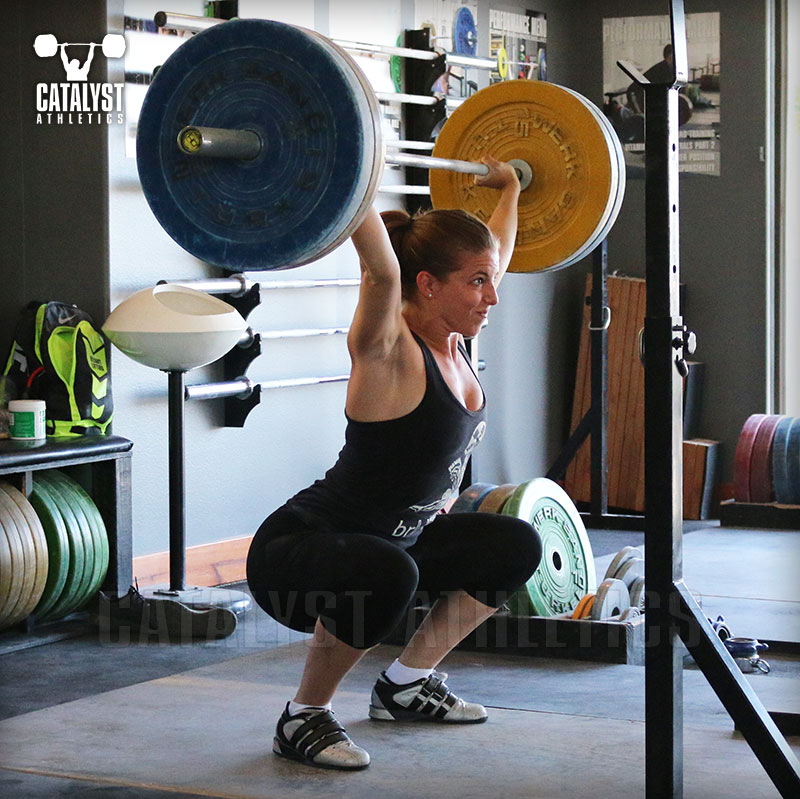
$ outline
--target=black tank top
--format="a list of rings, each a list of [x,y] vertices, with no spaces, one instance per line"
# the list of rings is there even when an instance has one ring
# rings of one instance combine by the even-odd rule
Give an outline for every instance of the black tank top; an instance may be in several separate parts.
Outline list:
[[[344,446],[335,465],[319,480],[290,499],[285,505],[311,526],[321,529],[372,534],[387,538],[404,548],[410,547],[425,527],[458,491],[470,454],[485,433],[485,401],[478,411],[470,411],[455,397],[443,378],[433,355],[421,339],[413,334],[423,353],[426,375],[426,391],[419,405],[407,415],[389,421],[361,422],[347,418]],[[458,348],[469,365],[469,357],[460,343]]]

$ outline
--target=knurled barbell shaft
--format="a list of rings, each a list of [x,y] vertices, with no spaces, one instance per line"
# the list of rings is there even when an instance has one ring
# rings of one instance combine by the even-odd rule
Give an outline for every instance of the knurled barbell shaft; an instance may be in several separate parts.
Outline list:
[[[486,165],[479,162],[451,159],[446,159],[437,157],[402,153],[388,153],[385,158],[386,162],[398,165],[432,169],[440,169],[467,174],[488,175],[489,169]]]
[[[253,131],[244,129],[237,130],[214,128],[199,126],[186,126],[178,134],[177,141],[179,148],[187,155],[250,160],[258,156],[263,146],[260,136]],[[488,166],[479,162],[403,153],[392,152],[386,154],[385,161],[391,164],[429,169],[439,169],[455,172],[483,176],[489,173]],[[524,189],[530,182],[531,172],[529,164],[516,160],[511,160]]]

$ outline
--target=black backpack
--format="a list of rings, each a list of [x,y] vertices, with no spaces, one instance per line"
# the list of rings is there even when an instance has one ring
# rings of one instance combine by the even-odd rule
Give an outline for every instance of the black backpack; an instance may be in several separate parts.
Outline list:
[[[58,302],[30,302],[22,313],[15,331],[15,337],[4,373],[14,386],[18,398],[43,399],[46,403],[46,431],[49,436],[103,435],[109,433],[113,412],[107,344],[101,333],[96,330],[89,315],[74,305]]]

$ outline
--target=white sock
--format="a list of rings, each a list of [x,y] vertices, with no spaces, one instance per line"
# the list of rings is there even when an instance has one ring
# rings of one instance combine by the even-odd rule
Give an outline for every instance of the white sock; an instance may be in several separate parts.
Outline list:
[[[310,705],[296,702],[292,700],[289,703],[289,707],[288,711],[291,716],[295,715],[303,710],[312,709],[331,710],[332,706],[331,702],[329,702],[324,705]]]
[[[422,679],[426,679],[432,672],[433,668],[413,668],[406,666],[396,659],[385,672],[385,676],[392,682],[397,685],[404,685]]]

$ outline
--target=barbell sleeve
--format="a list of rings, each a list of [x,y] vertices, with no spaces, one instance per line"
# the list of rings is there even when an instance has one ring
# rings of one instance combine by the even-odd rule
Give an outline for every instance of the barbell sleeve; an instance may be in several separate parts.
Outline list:
[[[172,12],[159,11],[154,16],[154,23],[156,27],[191,32],[199,32],[227,21],[224,19],[174,13]]]
[[[178,134],[177,140],[179,148],[186,154],[191,155],[247,160],[251,160],[260,154],[263,146],[261,138],[255,131],[244,129],[228,129],[198,126],[185,126]]]

